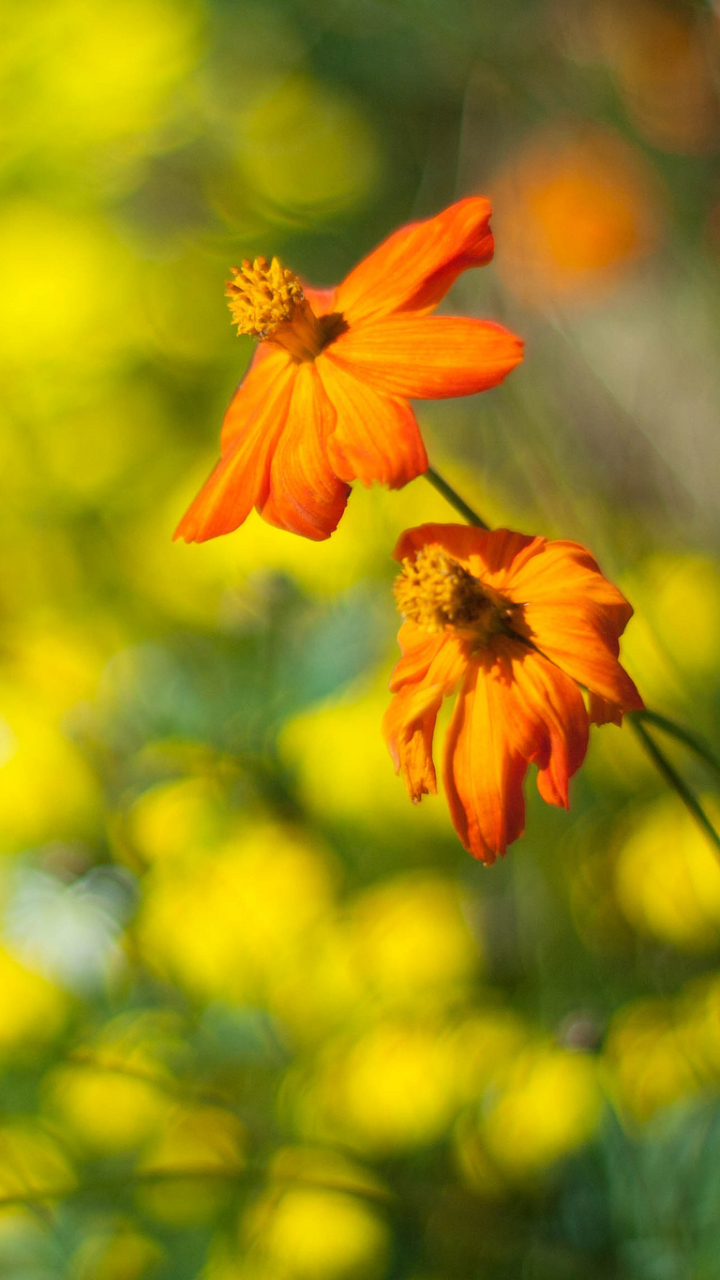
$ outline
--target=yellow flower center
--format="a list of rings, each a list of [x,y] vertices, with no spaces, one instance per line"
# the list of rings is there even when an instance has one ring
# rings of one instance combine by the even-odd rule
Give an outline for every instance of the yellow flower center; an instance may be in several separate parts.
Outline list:
[[[239,334],[247,334],[261,338],[267,337],[282,323],[291,321],[298,306],[305,298],[299,279],[288,268],[283,268],[276,256],[270,264],[264,257],[257,257],[252,264],[249,259],[244,259],[240,268],[231,268],[233,279],[227,282],[227,295],[231,312]]]
[[[474,576],[462,565],[437,546],[429,546],[419,551],[414,558],[407,557],[402,560],[402,570],[394,583],[394,595],[399,612],[429,632],[437,632],[450,628],[465,634],[478,646],[486,645],[493,635],[508,630],[516,606]]]
[[[296,362],[314,360],[328,343],[345,327],[342,316],[337,314],[317,318],[305,296],[297,276],[274,257],[270,263],[262,256],[252,261],[244,259],[240,268],[231,268],[233,279],[227,282],[227,295],[233,320],[238,328],[238,334],[246,334],[284,346]]]

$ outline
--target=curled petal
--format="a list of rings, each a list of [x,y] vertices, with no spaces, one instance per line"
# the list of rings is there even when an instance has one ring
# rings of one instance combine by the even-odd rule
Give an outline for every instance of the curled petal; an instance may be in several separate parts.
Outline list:
[[[409,686],[394,696],[383,719],[382,728],[396,771],[401,772],[410,798],[414,802],[418,802],[424,794],[435,794],[437,789],[435,769],[432,757],[432,742],[437,714],[443,698],[443,688],[437,685],[425,685],[418,687]]]
[[[427,312],[436,306],[460,273],[468,268],[483,265],[491,259],[494,246],[489,224],[491,206],[485,198],[471,197],[455,203],[434,218],[410,224],[396,231],[352,270],[336,292],[336,306],[351,324],[397,311]]]
[[[588,739],[588,718],[578,685],[540,655],[528,650],[519,642],[498,637],[492,650],[476,655],[468,668],[446,743],[445,784],[453,822],[464,844],[474,855],[491,864],[522,832],[524,825],[523,780],[529,763],[538,765],[538,789],[545,802],[568,808],[568,782],[584,760]]]
[[[324,540],[334,531],[344,510],[350,487],[336,476],[328,461],[327,442],[335,424],[335,412],[325,392],[315,365],[308,362],[298,366],[284,430],[276,443],[270,470],[269,494],[259,508],[264,518],[272,524],[315,540]]]
[[[453,825],[467,850],[490,866],[524,830],[525,812],[522,785],[528,762],[511,740],[507,730],[510,710],[513,704],[511,676],[508,663],[486,651],[470,663],[461,687],[445,743],[444,784]]]
[[[528,650],[516,642],[498,639],[495,645],[506,653],[511,663],[515,709],[508,726],[510,735],[525,759],[538,765],[538,789],[545,802],[569,808],[568,785],[570,779],[583,762],[587,750],[589,730],[588,717],[580,690],[574,681],[541,655]],[[519,729],[524,736],[520,738],[514,737]]]
[[[383,732],[397,771],[401,771],[411,799],[416,802],[426,793],[436,793],[436,781],[432,755],[432,742],[437,714],[444,696],[448,695],[462,677],[468,663],[469,649],[465,643],[452,636],[429,636],[413,624],[406,623],[402,629],[405,633],[405,651],[393,674],[390,688],[396,691],[383,721]]]
[[[377,390],[393,395],[424,399],[446,398],[473,394],[497,385],[522,359],[523,344],[520,339],[501,326],[488,321],[439,316],[419,317],[413,314],[392,316],[367,323],[340,334],[330,348],[333,360],[344,366],[357,377],[369,381]]]
[[[335,363],[330,352],[318,359],[317,366],[327,394],[336,412],[336,425],[328,441],[328,456],[335,474],[345,481],[358,479],[368,486],[374,481],[386,484],[391,488],[399,488],[427,470],[428,460],[415,417],[410,407],[404,400],[378,392],[369,383],[355,378],[341,366]]]
[[[256,397],[248,408],[249,392],[243,393],[243,383],[235,398],[242,396],[242,424],[233,429],[232,436],[220,461],[180,522],[174,536],[189,542],[201,542],[236,529],[247,517],[254,505],[261,506],[266,500],[270,482],[271,458],[286,423],[295,380],[295,368],[287,360],[267,388],[265,395]],[[228,412],[228,418],[233,412],[234,400]]]

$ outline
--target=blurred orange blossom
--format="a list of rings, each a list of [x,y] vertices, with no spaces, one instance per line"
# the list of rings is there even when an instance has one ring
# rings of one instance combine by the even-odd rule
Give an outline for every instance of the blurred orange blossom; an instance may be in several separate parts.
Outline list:
[[[405,619],[398,634],[402,653],[391,680],[392,700],[382,725],[397,771],[401,770],[412,801],[437,791],[432,749],[435,722],[442,699],[460,687],[445,746],[444,783],[453,824],[467,850],[490,865],[524,829],[523,781],[530,762],[538,766],[538,790],[546,802],[568,808],[568,781],[582,763],[587,749],[589,723],[621,722],[623,712],[644,707],[638,691],[618,660],[618,640],[633,611],[621,593],[603,577],[591,554],[577,543],[543,539],[501,529],[490,531],[455,525],[427,524],[402,533],[393,555],[403,566],[394,588],[398,607]],[[587,711],[580,685],[589,692]]]
[[[657,179],[642,154],[610,129],[591,128],[574,137],[558,131],[541,130],[534,133],[494,185],[494,199],[503,234],[497,265],[502,280],[521,298],[534,303],[572,298],[588,299],[599,289],[613,283],[628,267],[654,250],[659,237],[660,221]]]
[[[354,268],[337,289],[310,289],[276,260],[244,261],[227,286],[231,310],[239,331],[261,339],[249,370],[230,404],[221,433],[221,460],[179,524],[175,537],[198,542],[235,530],[255,507],[269,523],[318,541],[327,538],[339,523],[353,479],[398,488],[427,470],[428,460],[408,398],[433,399],[472,394],[496,385],[522,358],[522,342],[501,326],[485,320],[429,316],[462,270],[487,263],[494,253],[488,200],[472,197],[457,202],[432,219],[403,226]]]

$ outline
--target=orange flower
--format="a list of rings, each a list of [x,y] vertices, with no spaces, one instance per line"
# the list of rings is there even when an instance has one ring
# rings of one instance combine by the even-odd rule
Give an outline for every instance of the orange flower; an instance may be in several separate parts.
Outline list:
[[[394,587],[398,606],[405,619],[398,635],[402,652],[390,684],[394,696],[382,725],[397,771],[401,770],[412,801],[437,790],[431,743],[440,702],[459,685],[457,702],[445,745],[444,783],[453,823],[466,849],[490,865],[524,830],[523,780],[530,762],[538,765],[538,791],[547,802],[568,808],[568,781],[585,759],[589,723],[621,722],[623,712],[644,707],[636,687],[618,661],[619,638],[633,611],[620,592],[602,576],[595,561],[581,545],[567,541],[552,542],[502,529],[486,531],[466,526],[427,524],[403,533],[393,554],[403,567]],[[580,686],[588,691],[587,709]]]
[[[359,264],[336,289],[318,290],[306,287],[276,260],[245,261],[228,286],[231,310],[240,333],[253,334],[262,340],[227,412],[221,434],[221,460],[180,523],[175,536],[198,542],[237,529],[254,506],[270,523],[316,540],[326,539],[339,523],[353,479],[399,488],[426,470],[429,463],[408,398],[430,399],[468,395],[496,385],[522,358],[522,342],[503,327],[485,320],[429,316],[461,271],[488,262],[493,252],[489,202],[470,197],[449,207],[435,218],[401,228]]]

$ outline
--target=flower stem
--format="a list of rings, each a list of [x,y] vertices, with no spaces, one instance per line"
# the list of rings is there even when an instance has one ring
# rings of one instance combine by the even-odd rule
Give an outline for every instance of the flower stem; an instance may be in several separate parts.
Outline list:
[[[709,766],[720,777],[720,762],[705,742],[690,731],[666,717],[649,709],[630,713],[633,718],[643,721],[647,721],[684,744]]]
[[[643,747],[658,770],[668,783],[676,792],[714,847],[715,852],[720,856],[720,837],[696,797],[649,734],[642,719],[642,713],[628,713],[628,721]]]
[[[478,527],[488,530],[490,527],[460,496],[433,468],[429,467],[424,475],[433,487],[444,497],[469,524]]]

